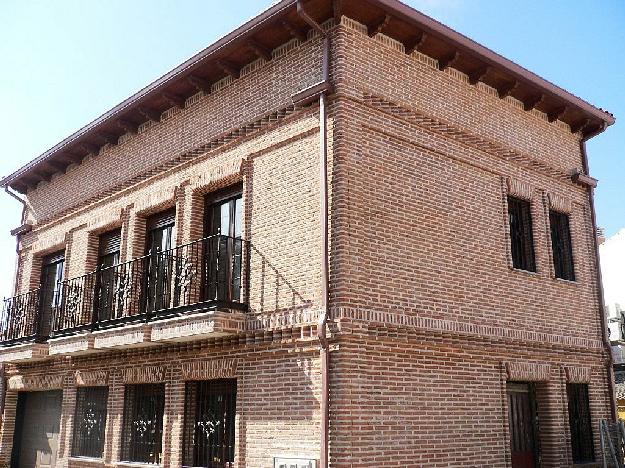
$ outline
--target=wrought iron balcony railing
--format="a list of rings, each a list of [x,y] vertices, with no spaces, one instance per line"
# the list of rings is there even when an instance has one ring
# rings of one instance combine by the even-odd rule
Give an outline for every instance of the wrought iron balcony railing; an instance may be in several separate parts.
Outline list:
[[[76,333],[81,331],[107,328],[134,321],[148,321],[215,307],[244,310],[248,307],[243,303],[244,287],[243,282],[249,273],[249,259],[248,242],[238,238],[215,235],[169,250],[137,258],[128,262],[100,269],[85,275],[58,283],[53,292],[34,290],[28,293],[5,300],[0,325],[0,342],[7,344],[27,340],[42,341],[50,337]]]

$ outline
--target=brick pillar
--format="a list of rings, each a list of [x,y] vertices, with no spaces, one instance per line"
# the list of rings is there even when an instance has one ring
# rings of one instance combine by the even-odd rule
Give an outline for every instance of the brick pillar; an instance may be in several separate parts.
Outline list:
[[[203,198],[202,194],[192,188],[189,184],[180,187],[180,195],[177,199],[177,205],[176,207],[179,223],[177,231],[179,245],[185,244],[203,238]]]
[[[133,211],[132,210],[129,216],[126,255],[127,261],[141,256],[145,253],[146,235],[146,218]]]
[[[66,467],[68,464],[68,459],[71,455],[73,435],[74,412],[76,401],[76,387],[74,383],[74,377],[69,373],[64,379],[60,424],[58,452],[57,457],[57,468]]]
[[[185,384],[182,380],[179,367],[172,366],[168,371],[169,374],[166,386],[164,417],[163,428],[164,426],[163,443],[164,458],[163,461],[163,467],[177,467],[182,466],[183,423],[184,414],[185,392]]]
[[[5,401],[4,411],[2,421],[2,431],[0,435],[0,466],[9,466],[10,462],[13,445],[13,438],[14,434],[18,395],[16,391],[7,390]]]
[[[105,463],[110,464],[120,461],[121,455],[121,444],[123,417],[124,401],[124,385],[119,371],[111,373],[110,378],[107,413],[107,419],[105,435],[105,442],[104,457]]]
[[[566,466],[567,458],[567,443],[565,439],[566,435],[565,418],[562,412],[563,405],[562,398],[561,381],[556,374],[552,373],[552,377],[549,381],[536,383],[536,399],[538,407],[541,454],[542,461],[541,468],[559,467]]]

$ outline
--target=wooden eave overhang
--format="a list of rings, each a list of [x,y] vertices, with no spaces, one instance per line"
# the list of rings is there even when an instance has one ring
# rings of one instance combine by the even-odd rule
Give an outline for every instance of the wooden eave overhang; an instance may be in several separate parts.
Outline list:
[[[128,132],[135,133],[140,124],[149,120],[158,121],[161,113],[169,108],[184,106],[184,100],[200,91],[209,93],[212,84],[227,76],[236,79],[244,66],[260,57],[270,59],[272,50],[294,38],[304,39],[311,27],[297,12],[297,0],[282,0],[222,38],[59,143],[0,182],[3,187],[9,186],[22,194],[42,180],[49,180],[55,173],[65,171],[70,164],[77,163],[106,144],[115,145],[119,137]],[[369,35],[384,34],[404,44],[407,54],[416,50],[437,60],[441,70],[451,66],[468,75],[470,83],[476,84],[481,81],[497,90],[501,98],[511,96],[523,102],[525,110],[537,109],[545,113],[550,121],[560,120],[570,125],[572,131],[587,135],[597,133],[614,123],[614,117],[607,112],[597,108],[451,29],[396,0],[299,0],[304,11],[318,23],[345,15],[367,26]]]

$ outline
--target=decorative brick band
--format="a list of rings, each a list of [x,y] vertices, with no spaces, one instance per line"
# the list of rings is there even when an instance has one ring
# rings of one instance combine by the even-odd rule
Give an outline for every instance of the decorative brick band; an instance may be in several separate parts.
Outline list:
[[[236,376],[238,364],[238,358],[228,358],[226,359],[190,362],[182,364],[182,378],[185,380],[204,380],[226,378],[232,378]]]
[[[529,184],[510,178],[506,178],[506,182],[507,186],[508,194],[512,196],[530,201],[532,200],[533,196],[534,189]]]
[[[75,371],[75,380],[76,386],[104,386],[108,385],[108,381],[109,375],[108,371]]]
[[[523,329],[515,329],[469,323],[396,313],[358,309],[345,307],[330,311],[331,319],[349,319],[368,323],[377,322],[386,326],[391,325],[401,327],[413,328],[456,335],[463,335],[478,336],[486,338],[505,339],[516,342],[523,341],[541,344],[549,344],[596,350],[604,349],[601,341],[585,338],[536,332]]]
[[[507,377],[507,381],[518,381],[531,382],[546,381],[550,380],[550,375],[551,367],[549,364],[545,364],[525,362],[506,362],[505,365]]]
[[[58,389],[63,389],[64,374],[53,375],[47,374],[45,375],[29,375],[25,376],[19,375],[13,376],[8,379],[8,389],[14,391],[38,391]]]
[[[565,368],[566,379],[568,383],[590,383],[591,377],[591,368],[587,367],[582,367],[570,366]]]
[[[121,369],[123,383],[157,383],[165,381],[165,366],[144,366],[142,367]]]
[[[572,211],[572,202],[569,198],[558,195],[549,192],[548,196],[549,204],[550,208],[563,213],[570,214]]]
[[[246,331],[280,329],[303,325],[316,324],[319,318],[320,311],[317,309],[300,308],[286,311],[263,314],[249,318],[246,324]]]

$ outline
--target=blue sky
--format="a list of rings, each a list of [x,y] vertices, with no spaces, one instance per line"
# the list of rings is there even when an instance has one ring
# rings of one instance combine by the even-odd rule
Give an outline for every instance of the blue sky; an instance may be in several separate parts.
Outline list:
[[[217,1],[181,0],[0,0],[0,136],[3,143],[0,161],[0,175],[7,175],[266,7],[270,1],[258,0]],[[624,164],[625,132],[625,2],[621,0],[549,0],[408,0],[407,3],[582,98],[615,114],[618,123],[588,144],[592,175],[600,180],[597,196],[598,221],[609,237],[625,226]],[[7,232],[19,224],[20,205],[5,194],[0,194],[1,229],[0,236],[0,295],[9,293],[13,274],[15,241]]]

